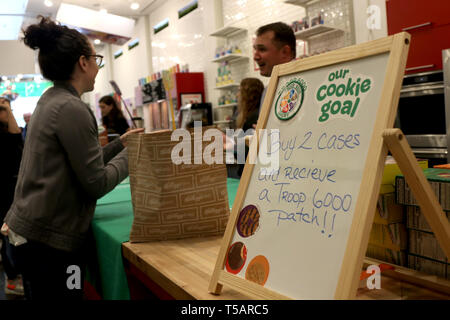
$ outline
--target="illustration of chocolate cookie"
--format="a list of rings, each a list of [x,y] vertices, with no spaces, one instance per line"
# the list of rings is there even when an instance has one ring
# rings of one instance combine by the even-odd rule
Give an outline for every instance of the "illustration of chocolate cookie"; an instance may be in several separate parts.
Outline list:
[[[266,282],[268,278],[270,269],[269,267],[269,263],[266,257],[259,255],[252,259],[248,266],[246,270],[245,277],[248,280],[254,282],[263,286]]]
[[[241,210],[237,223],[237,230],[240,236],[245,238],[253,235],[257,230],[259,226],[259,222],[260,214],[256,206],[252,205],[248,205]]]
[[[227,255],[226,266],[226,270],[231,273],[235,274],[239,273],[243,266],[244,266],[247,256],[247,250],[245,246],[242,242],[237,242],[233,244],[232,244],[229,249]]]

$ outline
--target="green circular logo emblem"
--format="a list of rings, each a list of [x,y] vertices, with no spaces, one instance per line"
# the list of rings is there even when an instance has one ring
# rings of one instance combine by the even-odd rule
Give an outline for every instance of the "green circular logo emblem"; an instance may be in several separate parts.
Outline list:
[[[279,92],[278,97],[276,101],[275,108],[275,113],[278,119],[285,121],[291,119],[297,114],[301,107],[304,99],[304,93],[306,89],[306,85],[304,81],[300,79],[295,79],[288,82]]]

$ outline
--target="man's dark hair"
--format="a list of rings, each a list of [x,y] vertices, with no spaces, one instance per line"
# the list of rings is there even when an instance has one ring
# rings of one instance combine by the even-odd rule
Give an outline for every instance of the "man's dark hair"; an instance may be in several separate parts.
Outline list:
[[[81,55],[87,56],[92,54],[92,50],[86,37],[78,31],[56,23],[49,18],[40,16],[40,22],[29,26],[24,32],[24,43],[33,50],[39,49],[39,54],[38,59],[40,68],[44,77],[50,80],[55,81],[59,80],[64,81],[69,80],[76,64]]]
[[[274,32],[274,36],[273,41],[277,48],[281,48],[285,45],[288,45],[291,49],[292,55],[293,60],[296,56],[296,39],[293,31],[290,26],[284,23],[280,22],[273,23],[262,26],[255,32],[258,37],[267,32],[272,31]]]

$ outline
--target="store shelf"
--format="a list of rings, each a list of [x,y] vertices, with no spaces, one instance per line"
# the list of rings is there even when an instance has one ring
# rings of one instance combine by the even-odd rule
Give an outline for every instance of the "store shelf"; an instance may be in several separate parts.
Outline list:
[[[228,26],[221,28],[211,34],[210,35],[210,36],[226,38],[234,36],[243,32],[246,32],[247,30],[242,28],[229,26]]]
[[[237,106],[237,103],[231,103],[233,104],[218,105],[217,104],[216,108],[225,108]]]
[[[312,0],[285,0],[284,3],[291,4],[303,7],[309,2],[314,1]]]
[[[312,37],[315,36],[331,32],[345,32],[341,29],[340,29],[328,26],[321,24],[296,32],[295,35],[296,39],[301,40],[307,40]]]
[[[216,89],[229,89],[239,87],[239,84],[235,83],[231,83],[233,84],[222,85],[224,86],[218,86],[214,88]]]
[[[227,54],[227,55],[220,57],[216,59],[212,60],[212,62],[219,63],[227,61],[231,63],[243,60],[248,60],[249,58],[250,57],[240,54]]]

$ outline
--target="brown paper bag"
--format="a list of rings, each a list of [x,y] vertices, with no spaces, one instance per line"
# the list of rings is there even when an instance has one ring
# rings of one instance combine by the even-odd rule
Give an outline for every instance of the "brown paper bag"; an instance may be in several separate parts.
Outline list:
[[[171,140],[172,131],[163,131],[147,134],[131,135],[128,139],[129,172],[134,216],[130,237],[130,242],[141,242],[209,236],[222,235],[226,227],[229,214],[229,207],[227,191],[227,173],[225,164],[194,164],[193,131],[191,129],[191,164],[185,164],[175,165],[171,159],[172,148],[180,142]],[[212,142],[204,142],[201,144],[203,149]]]

